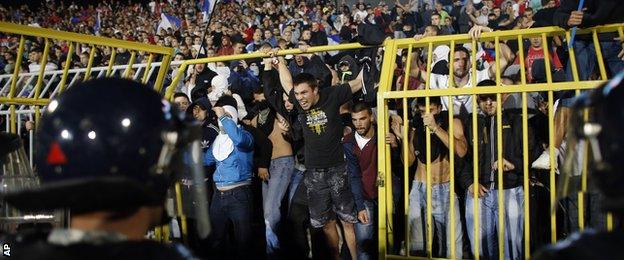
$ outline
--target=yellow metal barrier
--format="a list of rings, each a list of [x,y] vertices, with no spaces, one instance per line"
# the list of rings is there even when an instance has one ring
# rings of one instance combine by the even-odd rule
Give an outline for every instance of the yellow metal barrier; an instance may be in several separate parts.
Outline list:
[[[69,54],[73,54],[76,44],[84,44],[91,47],[101,46],[115,49],[120,48],[126,49],[133,52],[142,51],[152,54],[162,55],[163,64],[160,69],[154,85],[157,90],[161,89],[166,72],[173,53],[173,49],[154,45],[88,35],[27,26],[3,22],[0,22],[0,32],[11,35],[20,35],[20,42],[16,57],[16,65],[21,63],[24,52],[24,44],[27,38],[32,37],[38,37],[43,38],[45,42],[44,51],[40,65],[43,72],[47,61],[47,55],[49,51],[51,40],[58,41],[63,41],[67,43],[69,47]],[[21,104],[42,106],[48,103],[49,99],[40,98],[36,94],[34,98],[21,98],[15,97],[16,89],[16,81],[20,67],[17,65],[13,73],[14,77],[11,83],[11,88],[8,96],[4,97],[0,97],[0,103],[7,104]],[[70,62],[72,59],[72,55],[68,55],[66,61],[65,72],[62,78],[62,86],[65,85],[67,78],[67,72],[70,68]],[[90,71],[93,63],[95,48],[90,49],[87,71]],[[42,77],[39,77],[35,90],[39,94],[42,84]],[[110,65],[114,60],[114,55],[111,55]],[[90,73],[86,73],[85,80],[88,79]]]
[[[449,210],[448,215],[450,231],[445,238],[451,242],[445,256],[438,256],[433,251],[433,237],[431,167],[431,140],[429,128],[425,129],[426,160],[424,164],[426,168],[426,216],[422,216],[425,223],[425,255],[411,256],[410,225],[407,220],[409,209],[409,166],[406,159],[403,163],[404,184],[393,187],[390,154],[390,146],[383,143],[385,138],[379,138],[378,149],[378,162],[380,183],[379,190],[379,259],[394,259],[448,257],[454,260],[460,253],[455,250],[455,236],[459,230],[455,230],[455,155],[456,147],[452,135],[455,127],[453,118],[457,111],[452,100],[453,96],[472,96],[472,124],[463,127],[472,128],[472,180],[473,184],[479,184],[479,162],[477,115],[477,96],[481,94],[495,94],[496,110],[496,141],[497,153],[492,155],[497,162],[498,169],[503,169],[504,165],[503,155],[502,94],[521,93],[522,107],[522,187],[524,199],[522,210],[524,215],[522,257],[529,259],[531,255],[531,239],[530,218],[529,143],[527,92],[547,92],[549,156],[552,163],[556,161],[555,154],[554,91],[575,90],[578,95],[580,90],[593,88],[607,79],[607,71],[603,59],[597,33],[618,33],[622,38],[624,25],[617,24],[579,30],[578,35],[590,34],[596,47],[597,62],[601,80],[580,80],[574,51],[570,50],[569,62],[572,68],[573,82],[553,82],[551,59],[545,58],[546,76],[546,83],[528,83],[526,78],[525,59],[523,40],[532,37],[540,37],[545,57],[550,57],[547,37],[560,36],[570,40],[570,33],[558,27],[550,27],[520,30],[483,33],[478,41],[494,43],[495,60],[494,65],[496,69],[495,75],[489,75],[496,81],[496,86],[486,87],[454,87],[453,59],[455,46],[468,43],[471,47],[471,86],[477,86],[477,41],[466,35],[451,35],[425,38],[417,41],[413,39],[401,39],[386,43],[378,95],[377,107],[378,137],[390,133],[388,101],[398,99],[403,103],[403,140],[401,149],[404,159],[408,157],[408,98],[425,97],[425,111],[429,111],[430,106],[429,97],[449,98],[448,110],[443,112],[449,114],[448,129],[449,136],[448,140],[450,181]],[[517,41],[519,52],[520,79],[518,84],[510,86],[502,86],[500,63],[502,54],[499,43],[504,41]],[[450,46],[448,89],[431,89],[432,59],[433,48],[442,45]],[[427,51],[425,78],[425,90],[407,90],[414,48],[423,48]],[[405,236],[402,241],[395,241],[394,233],[396,224],[392,222],[393,206],[393,190],[402,187],[405,201],[403,205],[405,212]],[[480,225],[495,225],[491,223],[483,224],[480,219],[478,200],[475,198],[472,210],[475,216],[473,220],[474,229],[466,232],[474,232],[475,241],[471,248],[475,259],[482,257],[480,235]],[[392,91],[394,71],[398,50],[407,50],[403,90]],[[584,208],[583,199],[587,190],[587,160],[585,160],[582,176],[582,191],[578,196],[578,227],[582,230],[584,226]],[[506,210],[504,205],[503,180],[503,171],[498,171],[495,176],[497,183],[496,191],[498,196],[498,223],[505,223],[504,214]],[[555,209],[557,205],[555,190],[556,181],[555,164],[551,163],[549,174],[550,208]],[[504,259],[506,229],[503,224],[498,226],[498,259]],[[550,213],[550,243],[557,242],[557,213],[553,209]],[[390,251],[399,242],[403,242],[401,253]],[[612,216],[607,214],[607,228],[611,229],[613,225]],[[474,189],[468,191],[470,195],[478,197],[477,185],[473,185]]]

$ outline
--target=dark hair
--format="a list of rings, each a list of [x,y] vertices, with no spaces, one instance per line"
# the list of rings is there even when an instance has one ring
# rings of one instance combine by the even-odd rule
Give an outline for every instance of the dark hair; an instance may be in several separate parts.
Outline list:
[[[441,106],[442,104],[440,96],[433,96],[429,98],[430,105],[439,105]],[[416,98],[415,101],[416,107],[421,106],[425,106],[426,104],[426,98],[424,97],[418,97],[420,98]]]
[[[186,98],[189,102],[190,100],[190,98],[185,93],[179,92],[175,92],[177,93],[174,93],[173,97],[174,99],[179,97],[183,97]]]
[[[311,74],[307,73],[301,73],[299,74],[293,78],[293,87],[303,83],[307,83],[312,90],[316,89],[318,86],[318,84],[315,77]]]
[[[425,28],[427,28],[434,31],[435,33],[435,35],[440,35],[440,28],[438,26],[430,25]]]
[[[366,111],[371,115],[373,114],[372,109],[367,103],[363,102],[358,102],[354,104],[351,110],[352,113],[357,113],[362,111]]]
[[[463,52],[467,55],[466,56],[470,57],[471,54],[469,50],[463,46],[456,46],[453,52],[453,54],[457,52]],[[451,53],[449,52],[448,56],[449,62],[453,62],[454,61],[450,61],[450,57]]]
[[[40,47],[33,47],[35,48],[31,49],[31,52],[35,52],[42,53],[43,51],[44,50]]]
[[[483,80],[477,83],[477,86],[496,86],[496,82],[494,80],[488,79],[484,79],[486,80]]]

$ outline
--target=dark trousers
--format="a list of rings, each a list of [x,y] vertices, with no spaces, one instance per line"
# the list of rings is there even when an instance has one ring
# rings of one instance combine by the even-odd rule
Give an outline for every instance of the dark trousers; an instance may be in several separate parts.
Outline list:
[[[210,209],[210,216],[212,224],[211,244],[212,252],[219,258],[236,256],[237,259],[249,259],[249,253],[251,250],[251,225],[252,203],[252,195],[250,187],[248,185],[225,191],[214,190],[212,202]],[[231,226],[233,230],[233,244],[227,243],[228,228]]]

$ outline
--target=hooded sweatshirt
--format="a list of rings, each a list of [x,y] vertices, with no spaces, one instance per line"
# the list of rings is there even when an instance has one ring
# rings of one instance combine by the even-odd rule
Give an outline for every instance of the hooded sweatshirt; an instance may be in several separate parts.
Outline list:
[[[216,169],[213,178],[217,189],[222,190],[227,190],[241,186],[251,184],[252,173],[253,169],[253,154],[254,148],[252,135],[237,124],[236,119],[232,119],[226,116],[222,116],[217,120],[222,130],[221,132],[210,148],[204,155],[204,164],[208,166],[212,165],[216,165]],[[236,118],[238,115],[232,115]],[[223,106],[225,108],[231,106]]]

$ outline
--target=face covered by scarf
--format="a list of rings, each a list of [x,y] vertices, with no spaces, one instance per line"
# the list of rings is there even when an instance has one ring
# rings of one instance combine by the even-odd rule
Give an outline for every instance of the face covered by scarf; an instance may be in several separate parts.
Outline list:
[[[225,133],[224,128],[220,120],[219,119],[218,123],[220,131],[213,144],[212,153],[216,160],[221,161],[225,160],[232,152],[234,149],[234,145],[232,139]],[[234,121],[236,125],[238,121],[238,114],[236,108],[228,105],[223,107],[227,117]]]

